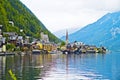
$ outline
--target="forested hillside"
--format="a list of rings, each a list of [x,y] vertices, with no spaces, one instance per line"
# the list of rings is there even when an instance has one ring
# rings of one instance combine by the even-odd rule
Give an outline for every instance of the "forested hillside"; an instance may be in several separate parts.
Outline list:
[[[58,42],[61,41],[46,29],[46,28],[37,18],[27,7],[18,0],[0,0],[0,25],[3,25],[3,31],[6,32],[13,32],[13,31],[18,33],[19,35],[20,33],[20,29],[23,29],[23,31],[25,35],[37,38],[41,37],[40,36],[40,32],[44,32],[44,33],[48,34],[48,35],[50,39],[50,41]],[[11,20],[14,24],[14,25],[13,27],[10,22]]]

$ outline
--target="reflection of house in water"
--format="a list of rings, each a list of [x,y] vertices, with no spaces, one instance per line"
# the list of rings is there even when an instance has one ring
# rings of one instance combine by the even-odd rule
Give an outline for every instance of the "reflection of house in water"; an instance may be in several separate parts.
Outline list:
[[[2,79],[2,57],[0,57],[0,80]]]
[[[5,80],[3,76],[5,75],[5,70],[6,66],[5,68],[6,64],[6,57],[4,56],[0,56],[0,80]]]

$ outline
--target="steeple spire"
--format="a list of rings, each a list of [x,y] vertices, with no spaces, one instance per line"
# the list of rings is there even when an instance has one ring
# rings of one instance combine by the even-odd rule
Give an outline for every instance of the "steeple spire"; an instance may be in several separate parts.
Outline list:
[[[68,43],[68,30],[66,30],[66,46]]]

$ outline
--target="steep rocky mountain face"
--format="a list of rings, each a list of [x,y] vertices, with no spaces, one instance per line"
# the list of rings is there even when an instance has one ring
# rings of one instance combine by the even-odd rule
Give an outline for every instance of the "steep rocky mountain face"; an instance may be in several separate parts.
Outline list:
[[[0,25],[3,25],[3,29],[1,29],[5,32],[18,32],[16,33],[20,34],[20,29],[23,29],[25,35],[37,38],[41,37],[40,36],[40,32],[44,32],[46,35],[47,33],[50,39],[50,41],[59,42],[60,40],[50,32],[47,29],[42,22],[38,20],[36,16],[19,0],[0,0]],[[14,24],[14,26],[13,26],[10,24],[11,20]]]
[[[104,46],[108,48],[109,49],[114,50],[118,50],[116,51],[120,50],[120,12],[116,12],[112,13],[109,13],[105,15],[101,18],[95,22],[86,26],[78,31],[74,33],[69,35],[69,38],[70,42],[77,41],[81,41],[87,44],[90,44],[100,46]],[[63,40],[65,40],[65,37],[62,37]]]

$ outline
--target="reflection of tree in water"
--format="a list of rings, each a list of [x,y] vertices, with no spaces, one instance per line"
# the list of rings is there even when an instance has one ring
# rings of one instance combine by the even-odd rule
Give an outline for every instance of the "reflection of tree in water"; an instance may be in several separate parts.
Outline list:
[[[22,56],[21,55],[9,56],[4,57],[0,57],[0,77],[1,75],[0,79],[3,80],[13,80],[8,72],[11,68],[12,73],[16,75],[17,80],[32,80],[41,79],[42,77],[46,77],[50,75],[49,72],[51,72],[53,70],[57,70],[58,68],[63,70],[64,71],[65,69],[66,74],[70,74],[71,73],[70,71],[71,67],[73,68],[77,68],[79,71],[79,69],[83,69],[87,67],[89,68],[88,64],[89,65],[92,63],[90,62],[94,62],[94,60],[98,61],[98,59],[102,60],[104,60],[104,55],[102,54],[84,54],[76,55],[72,54],[68,55],[61,54],[61,55],[42,54],[38,55],[28,55],[30,54]],[[105,61],[101,61],[103,62]],[[83,67],[84,66],[86,67]]]
[[[20,80],[35,80],[37,75],[38,77],[41,72],[41,68],[35,68],[35,66],[33,64],[32,60],[32,56],[30,55],[23,55],[25,56],[21,56],[21,60],[20,60],[22,65],[21,66],[22,71],[21,69],[22,73],[21,72],[22,76],[19,77],[21,77]]]
[[[49,73],[46,73],[54,66],[55,66],[56,63],[55,62],[56,57],[52,55],[48,54],[42,54],[38,55],[34,55],[32,56],[34,59],[34,64],[33,62],[34,66],[35,66],[39,68],[40,66],[41,68],[41,73],[38,75],[42,77],[47,76],[45,75]]]
[[[26,55],[22,56],[18,55],[16,56],[6,56],[5,60],[4,61],[3,60],[0,60],[0,63],[3,64],[3,62],[5,63],[5,70],[4,70],[4,66],[3,68],[4,64],[3,66],[0,66],[1,67],[0,70],[1,73],[0,74],[1,78],[0,76],[1,80],[13,80],[10,74],[9,73],[10,69],[14,75],[15,73],[15,75],[17,79],[18,80],[35,80],[37,75],[38,77],[41,72],[41,68],[34,68],[36,67],[32,65],[32,59],[31,55]],[[3,73],[4,72],[4,75]]]
[[[4,57],[0,56],[0,80],[5,80],[5,63],[6,57]]]

